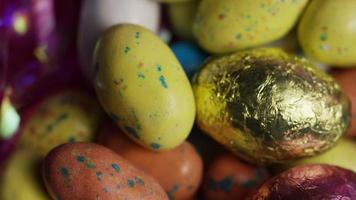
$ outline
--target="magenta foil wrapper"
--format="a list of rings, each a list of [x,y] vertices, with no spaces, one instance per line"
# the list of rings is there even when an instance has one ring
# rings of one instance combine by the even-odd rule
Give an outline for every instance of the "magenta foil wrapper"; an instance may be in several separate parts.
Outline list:
[[[28,0],[24,1],[4,0],[1,9],[1,16],[2,21],[0,30],[1,32],[1,53],[0,57],[1,65],[1,78],[2,84],[1,90],[11,90],[11,100],[18,106],[22,106],[27,102],[21,100],[21,96],[23,96],[27,89],[31,87],[39,78],[53,69],[52,63],[56,56],[56,37],[53,4],[53,0]]]
[[[78,17],[81,1],[63,0],[59,1],[49,0],[1,0],[0,5],[0,103],[5,94],[9,94],[12,103],[20,113],[42,98],[52,91],[75,85],[85,85],[80,72],[76,57],[76,40],[78,21]],[[7,140],[0,140],[0,165],[5,160],[14,148],[19,134],[15,134],[13,137]]]

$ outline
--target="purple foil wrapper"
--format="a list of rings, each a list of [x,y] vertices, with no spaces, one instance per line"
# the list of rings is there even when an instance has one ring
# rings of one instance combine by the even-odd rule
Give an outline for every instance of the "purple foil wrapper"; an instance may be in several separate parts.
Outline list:
[[[21,100],[26,90],[34,84],[38,78],[44,75],[49,71],[53,69],[52,63],[56,56],[56,37],[53,7],[53,0],[4,0],[0,10],[2,22],[0,25],[0,32],[2,40],[0,46],[2,52],[0,56],[2,78],[1,89],[11,89],[11,100],[18,106],[22,106],[26,101]]]
[[[81,1],[63,0],[59,1],[47,0],[1,0],[0,5],[0,103],[6,90],[11,90],[10,100],[20,112],[30,106],[51,91],[75,85],[83,85],[83,83],[76,57],[76,40],[78,19],[78,15]],[[11,139],[5,140],[0,140],[0,165],[5,160],[14,148],[19,134],[15,134]]]

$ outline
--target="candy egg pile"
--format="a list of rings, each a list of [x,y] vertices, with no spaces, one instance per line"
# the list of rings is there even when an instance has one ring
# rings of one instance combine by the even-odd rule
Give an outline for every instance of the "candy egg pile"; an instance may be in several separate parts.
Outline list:
[[[352,0],[133,0],[98,0],[64,1],[44,0],[37,1],[5,0],[0,7],[0,63],[0,200],[9,200],[246,200],[344,199],[356,200],[356,72],[356,1]]]

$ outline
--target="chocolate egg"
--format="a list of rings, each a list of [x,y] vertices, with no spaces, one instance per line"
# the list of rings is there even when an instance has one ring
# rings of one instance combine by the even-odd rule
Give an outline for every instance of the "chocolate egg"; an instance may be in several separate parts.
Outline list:
[[[313,66],[305,59],[286,54],[281,49],[265,48],[243,51],[215,58],[207,62],[196,76],[193,85],[197,107],[197,122],[199,127],[230,150],[245,159],[255,163],[273,163],[284,162],[307,156],[311,156],[324,151],[329,148],[344,134],[348,127],[350,119],[350,105],[347,97],[341,90],[338,84],[328,75]]]
[[[352,67],[356,66],[356,22],[356,1],[352,0],[312,0],[308,6],[300,21],[298,28],[298,38],[301,46],[307,55],[321,62],[335,66]]]
[[[44,161],[43,175],[47,189],[51,195],[53,199],[77,200],[78,199],[99,199],[103,200],[116,199],[134,199],[159,200],[168,199],[164,191],[158,183],[150,176],[132,166],[130,163],[114,152],[100,145],[92,143],[72,143],[59,146],[52,150],[46,157]]]
[[[204,196],[206,200],[223,200],[240,199],[244,199],[249,194],[260,186],[261,183],[268,177],[267,172],[264,168],[261,168],[246,164],[240,161],[234,156],[230,154],[222,154],[215,159],[211,164],[208,169],[205,177],[203,189]]]
[[[0,195],[0,200],[49,200],[51,199],[46,190],[42,181],[41,176],[41,156],[38,155],[30,151],[23,149],[18,149],[12,156],[6,165],[1,174]]]
[[[98,103],[93,97],[85,93],[74,90],[64,90],[47,97],[27,111],[24,115],[26,121],[21,131],[20,142],[21,146],[44,156],[53,148],[60,144],[79,141],[92,141],[99,125],[102,112]]]
[[[189,134],[194,122],[195,114],[195,105],[193,93],[189,80],[174,54],[166,44],[152,32],[140,26],[129,24],[121,24],[110,28],[104,33],[98,42],[95,54],[95,62],[97,67],[95,83],[95,88],[101,103],[103,107],[120,128],[135,141],[149,149],[159,151],[171,149],[182,144]]]
[[[340,70],[342,69],[338,70],[333,70],[332,69],[331,74],[335,79],[349,98],[351,101],[351,125],[348,131],[348,136],[355,137],[356,137],[356,69],[347,69]]]
[[[356,199],[356,173],[348,170],[330,165],[325,165],[311,164],[309,165],[303,165],[292,168],[280,174],[264,183],[259,189],[251,198],[251,200],[314,200],[318,199],[322,200],[341,199]]]
[[[312,157],[306,158],[287,164],[280,166],[280,169],[286,169],[295,166],[303,164],[315,163],[326,164],[334,165],[340,167],[356,172],[356,161],[355,157],[356,153],[356,142],[346,139],[341,139],[334,147],[327,151],[319,155],[314,156]]]
[[[181,200],[192,198],[196,192],[201,182],[203,170],[203,166],[201,157],[190,143],[186,142],[175,148],[174,149],[162,152],[154,152],[144,148],[132,141],[121,131],[115,126],[111,124],[107,124],[101,131],[98,139],[99,143],[113,150],[136,166],[138,168],[154,177],[161,185],[168,195],[170,199]]]
[[[227,53],[260,45],[269,43],[282,37],[293,27],[308,1],[309,0],[286,0],[280,1],[252,0],[203,0],[199,5],[196,17],[193,24],[193,32],[199,44],[206,50],[212,53]]]

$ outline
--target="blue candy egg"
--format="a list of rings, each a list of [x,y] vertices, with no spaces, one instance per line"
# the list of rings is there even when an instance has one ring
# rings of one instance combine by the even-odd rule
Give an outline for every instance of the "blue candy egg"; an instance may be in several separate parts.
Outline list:
[[[202,50],[200,50],[198,46],[191,42],[183,41],[179,42],[176,42],[172,44],[171,43],[171,48],[174,53],[182,66],[183,66],[185,72],[189,78],[193,78],[191,77],[198,71],[201,66],[201,65],[207,56]]]

